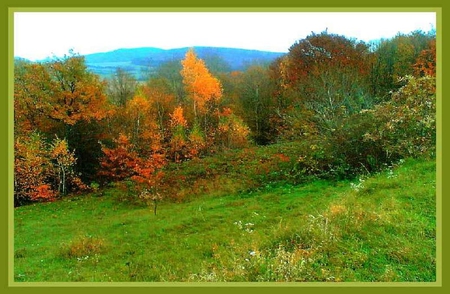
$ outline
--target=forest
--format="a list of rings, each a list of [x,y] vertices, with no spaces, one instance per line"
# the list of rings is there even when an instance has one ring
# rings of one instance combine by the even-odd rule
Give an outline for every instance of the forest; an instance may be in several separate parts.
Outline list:
[[[289,152],[268,154],[267,173],[275,173],[279,163],[285,165],[285,173],[273,177],[273,181],[300,183],[312,178],[350,178],[362,172],[376,171],[401,159],[422,156],[434,156],[436,135],[435,128],[435,104],[436,38],[434,33],[419,31],[370,44],[326,32],[314,33],[292,45],[287,54],[268,65],[255,64],[242,71],[220,71],[220,67],[210,69],[191,49],[182,60],[163,63],[145,82],[137,82],[133,76],[119,68],[111,79],[104,80],[87,70],[84,57],[72,52],[64,57],[41,63],[16,60],[14,74],[14,206],[39,201],[52,201],[70,194],[98,189],[112,183],[131,181],[139,196],[146,198],[182,201],[185,196],[179,193],[187,177],[205,177],[205,175],[184,175],[178,171],[184,162],[222,155],[231,150],[251,151],[253,147],[291,142],[298,145]],[[249,187],[262,184],[249,180]]]
[[[111,78],[102,78],[89,70],[84,57],[70,50],[66,56],[40,62],[15,59],[14,70],[14,282],[435,282],[438,278],[436,216],[436,33],[418,31],[368,43],[325,31],[310,35],[294,43],[286,54],[269,63],[254,63],[241,70],[231,70],[222,59],[202,60],[192,48],[182,59],[163,62],[143,81],[119,67]]]

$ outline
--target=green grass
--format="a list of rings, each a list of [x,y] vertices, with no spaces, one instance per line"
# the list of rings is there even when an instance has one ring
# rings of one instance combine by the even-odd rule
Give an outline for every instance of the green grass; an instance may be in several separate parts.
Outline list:
[[[265,281],[338,281],[348,282],[393,281],[436,281],[435,162],[429,161],[409,160],[396,168],[354,181],[317,181],[301,185],[282,184],[261,189],[200,196],[181,203],[163,202],[158,207],[158,214],[154,216],[152,208],[128,202],[119,189],[113,187],[103,190],[103,197],[97,194],[69,197],[59,201],[16,208],[14,212],[15,233],[14,246],[14,274],[16,282],[57,281],[127,282],[132,281],[227,281],[242,282]]]

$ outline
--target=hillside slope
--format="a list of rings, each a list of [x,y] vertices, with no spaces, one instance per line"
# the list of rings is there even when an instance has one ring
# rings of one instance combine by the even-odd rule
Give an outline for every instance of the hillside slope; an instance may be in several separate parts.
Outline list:
[[[129,202],[121,190],[113,186],[100,193],[70,197],[54,202],[20,207],[15,209],[14,272],[15,281],[96,281],[101,282],[155,281],[244,282],[267,281],[345,281],[349,282],[436,281],[436,183],[435,162],[408,160],[401,165],[379,173],[354,180],[337,182],[319,181],[297,186],[285,185],[253,191],[217,196],[204,195],[185,203],[162,202],[155,217],[151,208]]]

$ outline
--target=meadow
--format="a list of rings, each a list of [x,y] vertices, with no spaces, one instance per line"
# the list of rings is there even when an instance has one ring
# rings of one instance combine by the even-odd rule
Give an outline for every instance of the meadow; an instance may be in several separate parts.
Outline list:
[[[14,279],[18,282],[203,282],[366,282],[436,282],[436,184],[435,163],[429,160],[407,160],[398,165],[377,173],[342,181],[317,180],[309,183],[294,185],[285,183],[231,194],[217,192],[228,187],[217,187],[215,195],[199,195],[193,199],[179,203],[168,201],[159,204],[158,213],[154,215],[152,208],[141,203],[126,200],[123,190],[113,187],[85,195],[67,197],[60,201],[33,204],[15,208]]]

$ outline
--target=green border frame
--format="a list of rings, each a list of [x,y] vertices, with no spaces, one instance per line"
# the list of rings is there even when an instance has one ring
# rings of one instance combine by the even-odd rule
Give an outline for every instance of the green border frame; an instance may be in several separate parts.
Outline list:
[[[50,292],[54,290],[71,291],[86,287],[95,291],[102,290],[98,287],[106,287],[107,291],[116,290],[123,291],[125,286],[137,290],[150,286],[154,289],[167,291],[174,290],[211,290],[210,287],[220,287],[213,290],[221,291],[233,286],[233,291],[240,289],[245,291],[254,290],[259,292],[274,289],[286,291],[308,287],[308,290],[319,291],[330,289],[334,291],[341,290],[348,292],[360,290],[369,291],[378,291],[380,287],[397,291],[423,291],[425,286],[429,291],[441,291],[445,285],[443,251],[444,238],[443,233],[444,218],[442,213],[444,205],[443,196],[444,190],[442,176],[444,172],[443,161],[443,147],[444,142],[443,113],[445,105],[442,98],[445,86],[442,81],[443,65],[442,47],[444,43],[443,20],[444,0],[438,1],[431,0],[424,3],[412,3],[412,1],[385,0],[377,1],[376,7],[369,3],[363,8],[360,1],[341,0],[338,8],[332,0],[321,1],[320,5],[311,5],[289,1],[280,0],[276,2],[277,7],[264,6],[260,3],[245,3],[241,1],[229,0],[224,3],[216,2],[217,7],[212,7],[210,2],[202,3],[195,0],[189,2],[189,7],[183,2],[178,0],[160,4],[139,0],[127,0],[128,7],[114,7],[103,4],[97,4],[95,0],[88,1],[82,0],[71,6],[63,7],[58,1],[50,0],[40,1],[38,5],[31,0],[17,1],[7,0],[2,6],[1,30],[7,40],[0,49],[6,58],[0,66],[5,87],[1,87],[2,94],[9,98],[1,100],[4,104],[1,109],[7,110],[6,115],[0,117],[0,124],[6,127],[6,131],[2,128],[2,135],[8,138],[7,144],[2,144],[2,149],[8,156],[3,158],[1,183],[0,187],[7,187],[7,197],[3,198],[4,203],[2,215],[6,221],[2,246],[2,251],[6,257],[2,263],[7,267],[4,275],[2,267],[2,277],[7,279],[2,281],[1,288],[13,292],[20,292],[32,290]],[[8,201],[13,192],[12,182],[13,150],[13,132],[12,121],[13,105],[11,96],[13,85],[13,35],[12,31],[13,21],[12,17],[13,12],[26,11],[69,11],[178,11],[182,12],[193,11],[209,12],[214,11],[309,11],[329,11],[333,12],[344,11],[354,12],[369,11],[425,11],[438,13],[436,26],[437,34],[438,65],[437,94],[437,133],[437,229],[437,282],[429,283],[342,283],[338,284],[318,283],[201,283],[19,283],[13,282],[13,243],[11,239],[13,235],[13,210],[12,201]]]

